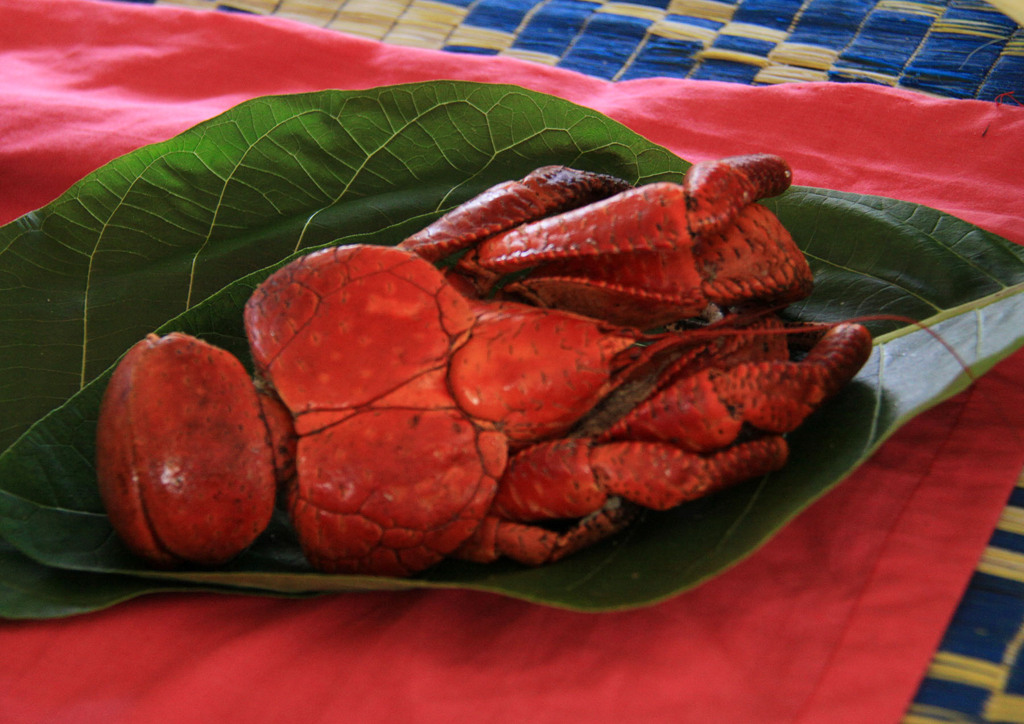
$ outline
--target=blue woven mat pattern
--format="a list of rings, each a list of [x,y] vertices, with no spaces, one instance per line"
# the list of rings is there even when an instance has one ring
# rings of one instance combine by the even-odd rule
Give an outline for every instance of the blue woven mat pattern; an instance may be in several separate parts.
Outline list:
[[[903,724],[937,724],[951,722],[1024,722],[1024,475],[1012,494],[953,619],[931,663]]]
[[[459,52],[508,55],[614,80],[661,76],[728,81],[756,85],[795,81],[857,81],[899,86],[948,97],[991,100],[1024,87],[1024,28],[981,0],[737,0],[325,0],[143,0],[155,4],[168,4],[277,15],[392,43]]]
[[[941,96],[1012,102],[1024,102],[1024,29],[987,3],[976,0],[916,1],[876,0],[323,0],[122,0],[278,16],[394,44],[478,54],[503,54],[613,80],[660,76],[725,81],[754,85],[804,81],[867,82],[896,86]],[[1024,480],[1022,476],[902,724],[939,724],[945,722],[1024,722]]]

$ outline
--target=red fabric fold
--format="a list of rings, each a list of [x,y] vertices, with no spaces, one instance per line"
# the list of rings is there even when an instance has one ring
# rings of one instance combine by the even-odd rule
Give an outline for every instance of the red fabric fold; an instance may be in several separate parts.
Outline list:
[[[227,596],[167,595],[129,602],[109,610],[64,620],[0,623],[0,717],[20,722],[106,722],[307,721],[480,720],[484,721],[873,722],[897,721],[911,698],[1024,462],[1024,357],[1017,353],[969,390],[908,424],[863,468],[792,523],[755,555],[697,590],[643,610],[599,615],[571,613],[472,592],[444,591],[339,595],[300,601]],[[791,160],[799,184],[899,197],[942,209],[1023,243],[1020,171],[1024,161],[1024,109],[981,102],[942,100],[875,86],[816,84],[753,88],[728,84],[656,79],[613,84],[540,65],[387,46],[281,20],[86,0],[0,0],[0,221],[6,222],[53,199],[83,175],[115,156],[173,135],[252,96],[336,88],[357,88],[439,78],[515,83],[596,108],[689,160],[753,151],[776,151]]]

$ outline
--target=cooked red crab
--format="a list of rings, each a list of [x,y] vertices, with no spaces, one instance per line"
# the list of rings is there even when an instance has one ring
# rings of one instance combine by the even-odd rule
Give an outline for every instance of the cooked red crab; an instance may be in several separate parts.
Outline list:
[[[116,372],[100,413],[97,461],[100,484],[114,527],[135,551],[159,564],[220,562],[243,549],[267,523],[277,481],[284,485],[292,522],[308,560],[322,571],[392,575],[414,574],[450,555],[482,562],[505,556],[533,565],[556,560],[619,530],[629,522],[628,504],[663,510],[781,467],[788,455],[784,435],[851,379],[870,354],[871,338],[860,324],[840,324],[822,332],[798,362],[790,359],[789,336],[771,311],[807,295],[813,279],[803,256],[776,218],[755,200],[786,190],[791,172],[778,156],[746,156],[695,165],[681,184],[662,183],[633,188],[614,178],[561,167],[544,167],[517,182],[501,183],[393,248],[357,245],[327,249],[296,260],[266,279],[246,304],[245,323],[259,383],[253,388],[234,359],[191,366],[188,381],[143,385],[153,368],[170,369],[185,348],[203,360],[221,355],[182,335],[143,340]],[[225,437],[189,475],[168,475],[193,453],[196,438],[175,429]],[[238,404],[212,398],[213,375],[230,377]],[[245,521],[245,535],[227,536],[217,504]],[[696,329],[644,332],[683,319],[702,320]],[[133,434],[156,415],[165,422],[157,433]],[[459,253],[459,260],[444,273],[431,263]],[[542,523],[555,519],[578,521],[558,533]],[[191,526],[190,547],[179,540],[182,525]]]

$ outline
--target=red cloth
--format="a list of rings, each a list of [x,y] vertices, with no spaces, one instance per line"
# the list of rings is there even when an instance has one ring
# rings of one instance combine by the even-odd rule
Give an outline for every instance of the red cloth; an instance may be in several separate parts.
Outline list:
[[[754,556],[698,589],[647,609],[609,614],[575,614],[473,592],[439,591],[337,595],[302,601],[208,595],[165,595],[137,600],[97,613],[63,620],[0,623],[0,719],[21,722],[293,721],[420,721],[440,715],[455,721],[885,722],[898,720],[911,698],[1024,462],[1024,356],[1017,354],[968,391],[911,422],[856,474],[808,510]],[[516,61],[390,47],[284,21],[168,8],[76,0],[0,0],[0,222],[45,204],[80,177],[120,153],[166,138],[251,96],[332,88],[357,88],[435,78],[512,82],[594,107],[690,160],[750,151],[774,151],[792,161],[797,183],[893,196],[936,206],[1023,243],[1020,167],[1024,167],[1024,109],[978,102],[934,99],[874,86],[815,84],[752,88],[729,84],[653,79],[616,84]]]

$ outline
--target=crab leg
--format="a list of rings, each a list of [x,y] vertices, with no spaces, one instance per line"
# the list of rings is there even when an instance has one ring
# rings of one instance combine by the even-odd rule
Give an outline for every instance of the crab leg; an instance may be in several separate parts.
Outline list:
[[[687,210],[690,229],[695,234],[722,229],[732,221],[742,208],[759,199],[772,197],[782,193],[791,185],[792,172],[787,163],[780,157],[768,154],[753,154],[697,163],[690,168],[683,182],[689,201]]]
[[[636,517],[638,508],[622,501],[618,498],[610,498],[601,509],[585,517],[565,532],[559,533],[531,523],[522,523],[493,516],[486,517],[471,538],[452,554],[456,557],[480,563],[490,563],[503,556],[527,565],[540,565],[558,560],[594,544],[626,528]]]
[[[535,170],[519,181],[505,182],[491,188],[445,215],[419,232],[407,238],[398,246],[415,252],[429,261],[436,261],[456,251],[470,247],[481,240],[524,223],[591,203],[631,187],[629,183],[612,176],[577,170],[562,166],[546,166]]]
[[[764,432],[782,434],[794,430],[824,400],[842,388],[864,364],[871,352],[871,336],[862,325],[842,324],[829,330],[801,361],[761,361],[741,363],[725,369],[713,367],[673,382],[611,426],[601,439],[638,439],[667,441],[691,451],[710,451],[732,443],[747,423]]]
[[[530,565],[552,562],[602,539],[626,526],[632,508],[617,505],[616,496],[650,509],[665,510],[782,467],[787,457],[787,445],[781,437],[772,436],[740,444],[710,455],[692,454],[667,443],[603,442],[579,438],[542,443],[517,454],[501,482],[492,510],[500,516],[485,520],[485,526],[456,552],[456,556],[485,563],[503,555]],[[563,534],[524,521],[573,517],[597,509]]]

